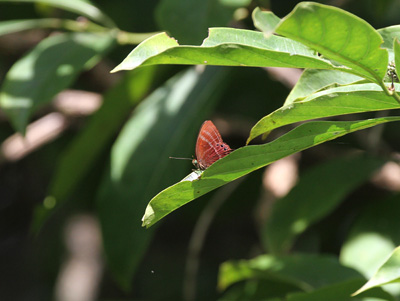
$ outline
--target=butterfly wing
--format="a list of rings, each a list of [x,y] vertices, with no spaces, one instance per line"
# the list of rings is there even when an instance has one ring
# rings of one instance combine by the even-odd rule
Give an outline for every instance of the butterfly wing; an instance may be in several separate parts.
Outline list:
[[[201,128],[197,139],[196,148],[196,156],[199,169],[205,169],[207,168],[216,161],[230,153],[232,151],[230,147],[225,143],[223,141],[220,134],[215,126],[211,121],[207,120],[203,124]]]

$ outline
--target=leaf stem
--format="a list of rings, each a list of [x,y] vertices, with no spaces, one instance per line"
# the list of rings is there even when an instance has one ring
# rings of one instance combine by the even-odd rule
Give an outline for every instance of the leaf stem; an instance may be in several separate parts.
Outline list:
[[[389,90],[388,88],[383,81],[380,81],[378,82],[379,84],[387,95],[390,96],[392,96],[400,105],[400,97],[396,91],[397,90]]]
[[[45,28],[63,30],[75,32],[100,32],[113,34],[120,45],[132,44],[136,45],[148,38],[158,33],[159,32],[137,33],[128,32],[115,28],[111,28],[111,29],[95,23],[83,17],[76,20],[53,18],[32,19],[26,20],[18,20],[17,24],[14,20],[1,22],[5,28],[3,31],[10,33],[37,28]]]

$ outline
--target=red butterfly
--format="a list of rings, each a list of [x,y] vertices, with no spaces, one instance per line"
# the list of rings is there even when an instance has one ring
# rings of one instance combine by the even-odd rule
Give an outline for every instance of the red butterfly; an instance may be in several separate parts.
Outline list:
[[[207,168],[216,161],[222,158],[233,151],[226,143],[224,143],[219,132],[213,123],[209,119],[202,124],[197,140],[195,152],[196,154],[196,159],[193,159],[192,162],[198,169],[203,170]]]

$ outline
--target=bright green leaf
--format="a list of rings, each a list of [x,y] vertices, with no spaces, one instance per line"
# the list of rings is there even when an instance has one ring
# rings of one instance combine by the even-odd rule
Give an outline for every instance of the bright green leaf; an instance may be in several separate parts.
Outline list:
[[[365,291],[375,287],[379,287],[383,285],[396,282],[400,282],[400,247],[397,247],[386,261],[377,271],[373,277],[363,286],[352,295],[357,295]]]
[[[69,86],[82,70],[90,68],[103,55],[113,46],[114,39],[108,35],[104,34],[82,33],[76,33],[72,34],[61,34],[47,38],[41,42],[31,51],[16,63],[12,67],[7,74],[2,86],[0,93],[0,108],[9,116],[14,127],[19,132],[24,133],[30,116],[38,107],[49,102],[56,94]]]
[[[143,255],[152,236],[153,231],[147,231],[141,227],[140,220],[148,200],[153,195],[158,191],[183,177],[188,166],[167,158],[171,156],[190,156],[193,152],[193,147],[198,129],[218,99],[225,86],[229,81],[228,69],[214,68],[207,68],[203,73],[192,68],[174,77],[147,97],[135,110],[133,115],[125,125],[112,148],[110,169],[106,174],[102,182],[97,201],[98,212],[101,224],[105,251],[110,269],[121,286],[128,288],[135,270]]]
[[[273,12],[269,11],[261,11],[261,9],[257,7],[257,8],[253,10],[252,16],[253,22],[255,27],[267,35],[271,34],[275,29],[277,25],[281,20],[280,18],[276,16]]]
[[[302,43],[314,49],[323,55],[333,60],[351,68],[353,73],[375,82],[380,83],[385,75],[388,63],[388,52],[380,47],[383,41],[381,36],[376,32],[372,26],[362,19],[345,11],[335,7],[311,2],[303,2],[298,4],[292,12],[282,20],[276,30],[277,33]]]
[[[279,127],[297,122],[313,119],[347,114],[394,109],[400,108],[400,104],[392,97],[385,94],[378,85],[372,84],[353,84],[355,85],[345,86],[324,90],[320,92],[312,94],[303,100],[282,107],[259,120],[255,126],[251,130],[247,143],[261,134],[267,133]],[[400,89],[400,84],[395,84],[396,90]]]
[[[143,219],[143,226],[150,227],[165,216],[180,207],[204,194],[240,177],[286,156],[339,137],[355,131],[363,129],[387,122],[400,120],[400,117],[388,117],[384,118],[347,122],[335,122],[331,121],[311,122],[301,125],[293,130],[268,144],[247,146],[236,150],[227,156],[219,160],[205,170],[200,179],[192,182],[186,181],[178,183],[162,191],[151,200],[146,209]]]
[[[362,78],[352,74],[334,70],[328,70],[306,69],[302,74],[299,80],[291,91],[286,100],[284,105],[289,105],[293,103],[296,99],[304,98],[320,90],[335,87],[341,85],[345,85],[354,83],[358,81],[362,80]]]
[[[394,45],[395,62],[395,66],[397,77],[398,77],[400,73],[400,43],[398,38],[397,38],[393,41]],[[397,92],[398,94],[398,89]]]
[[[320,57],[312,50],[298,42],[278,36],[272,35],[266,38],[263,33],[254,31],[229,28],[210,28],[208,37],[201,46],[179,46],[175,40],[163,33],[154,36],[143,42],[134,49],[113,71],[130,70],[140,66],[159,64],[195,64],[237,66],[274,67],[305,68],[313,68],[347,70],[337,66],[333,66],[330,62]]]
[[[342,158],[329,161],[310,170],[300,177],[299,181],[293,189],[283,198],[274,203],[270,216],[264,227],[264,238],[266,241],[266,246],[271,252],[276,254],[288,252],[296,236],[305,231],[309,226],[333,211],[344,199],[346,195],[368,179],[374,171],[384,163],[384,160],[376,158],[363,156],[354,157]]]

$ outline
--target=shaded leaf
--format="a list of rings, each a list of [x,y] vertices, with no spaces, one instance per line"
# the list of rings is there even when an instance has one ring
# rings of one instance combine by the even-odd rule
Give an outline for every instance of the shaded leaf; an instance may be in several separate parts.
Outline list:
[[[266,242],[266,246],[271,252],[276,254],[288,252],[296,236],[305,231],[309,226],[334,210],[344,199],[349,193],[369,178],[371,174],[385,162],[383,159],[364,156],[355,157],[351,157],[335,159],[309,170],[301,176],[299,181],[293,189],[284,197],[276,202],[272,208],[271,214],[263,230],[263,237]]]
[[[397,247],[390,256],[385,262],[377,271],[373,277],[363,286],[352,295],[357,295],[365,291],[375,287],[379,287],[383,285],[391,283],[400,281],[400,247]]]
[[[42,205],[37,209],[33,224],[34,231],[37,232],[52,212],[71,195],[80,184],[84,183],[84,178],[93,167],[98,160],[105,148],[123,123],[133,107],[140,101],[149,90],[154,74],[155,68],[144,68],[134,72],[127,73],[122,81],[105,94],[102,107],[94,113],[83,130],[71,143],[61,156],[50,185],[47,198],[51,198],[54,206],[50,208]]]
[[[353,279],[333,284],[310,292],[306,292],[289,294],[287,298],[288,301],[334,301],[340,300],[341,301],[354,301],[358,300],[373,301],[395,300],[394,297],[389,294],[381,289],[376,289],[372,291],[367,294],[360,295],[359,297],[352,297],[351,295],[355,288],[359,287],[364,281],[363,279]]]
[[[298,4],[290,14],[283,19],[276,29],[277,33],[302,43],[314,49],[323,55],[333,60],[351,68],[350,72],[368,79],[374,82],[380,83],[385,75],[388,63],[388,52],[380,47],[383,41],[381,36],[376,32],[372,26],[362,19],[336,7],[310,2],[303,2]]]
[[[208,27],[226,26],[231,19],[234,11],[236,7],[226,5],[220,0],[199,1],[195,0],[161,0],[157,7],[155,16],[158,23],[162,29],[167,31],[174,37],[182,43],[187,44],[199,44],[207,35]]]
[[[388,117],[384,118],[347,122],[335,122],[331,121],[311,122],[301,125],[288,133],[269,143],[262,145],[253,145],[240,148],[223,158],[217,161],[207,169],[203,173],[200,179],[192,182],[185,181],[176,184],[162,191],[151,200],[146,209],[143,219],[143,226],[150,227],[165,216],[178,208],[195,199],[223,185],[255,170],[265,166],[279,159],[289,155],[358,130],[363,129],[387,122],[400,120],[400,117]]]
[[[389,61],[393,61],[394,59],[394,54],[393,49],[394,43],[393,45],[395,38],[400,39],[400,25],[394,25],[396,26],[391,26],[384,28],[378,30],[378,32],[381,36],[382,37],[384,42],[381,46],[383,48],[387,49],[389,53]]]
[[[104,246],[110,269],[121,286],[128,290],[135,270],[143,255],[152,236],[153,232],[141,228],[140,221],[144,209],[149,198],[161,189],[182,178],[188,166],[169,159],[171,155],[192,154],[194,150],[195,137],[202,122],[213,107],[221,92],[229,81],[227,69],[215,68],[207,68],[203,74],[193,68],[174,77],[147,97],[135,110],[133,115],[123,128],[112,149],[111,154],[110,170],[106,173],[97,198],[97,207],[102,229]]]
[[[378,85],[372,84],[354,84],[354,85],[338,87],[325,90],[312,94],[303,100],[284,106],[259,120],[255,126],[251,130],[247,143],[261,134],[268,133],[274,129],[285,125],[307,120],[346,114],[358,113],[383,110],[396,109],[400,108],[400,104],[392,97],[385,94]],[[396,90],[400,89],[400,84],[395,84]]]
[[[2,86],[0,93],[0,107],[10,118],[12,124],[17,131],[24,133],[28,121],[31,114],[39,107],[50,101],[59,92],[68,87],[82,70],[90,68],[103,55],[113,46],[114,39],[108,35],[104,34],[82,33],[75,33],[73,34],[61,34],[47,38],[41,42],[31,51],[16,63],[13,66],[7,74]]]
[[[218,287],[223,290],[237,282],[247,280],[254,280],[259,279],[290,284],[294,285],[303,290],[307,291],[340,282],[348,279],[361,278],[361,275],[354,270],[340,265],[336,258],[332,256],[322,255],[302,255],[298,254],[289,256],[280,256],[262,255],[250,260],[229,261],[221,264],[218,282]]]
[[[272,35],[266,38],[263,33],[254,31],[228,28],[210,28],[208,37],[201,46],[179,46],[176,41],[171,38],[164,33],[159,34],[152,37],[143,42],[134,49],[113,71],[130,70],[140,66],[159,64],[199,64],[233,66],[278,67],[303,68],[313,68],[347,70],[337,66],[333,66],[330,62],[320,57],[312,50],[298,42],[278,36]]]
[[[267,35],[271,34],[275,29],[277,25],[281,20],[280,18],[276,16],[273,12],[269,11],[261,11],[261,9],[257,7],[257,8],[253,10],[252,15],[253,22],[255,27]]]
[[[376,271],[386,260],[396,246],[400,245],[400,219],[397,217],[400,210],[400,195],[396,195],[386,199],[378,200],[369,206],[359,215],[354,224],[349,235],[342,248],[340,255],[340,261],[345,265],[353,268],[359,271],[367,278],[371,278]],[[398,295],[399,287],[392,286],[385,289]]]
[[[72,12],[81,15],[110,27],[115,27],[114,23],[111,19],[95,6],[87,1],[75,0],[0,0],[0,2],[9,2],[16,3],[20,2],[21,3],[25,2],[30,3],[37,3],[46,4],[52,6]]]

